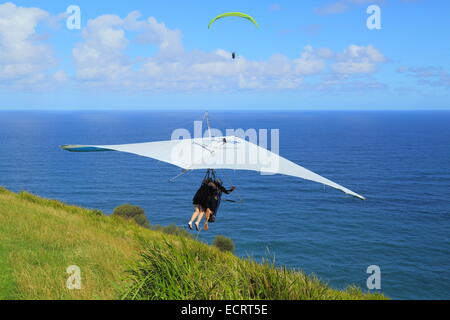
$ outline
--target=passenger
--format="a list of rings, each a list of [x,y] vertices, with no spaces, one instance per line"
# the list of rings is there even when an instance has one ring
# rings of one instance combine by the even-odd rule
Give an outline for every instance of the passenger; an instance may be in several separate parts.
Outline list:
[[[199,225],[205,214],[205,211],[208,205],[209,194],[210,192],[209,187],[208,185],[211,180],[209,179],[205,179],[207,180],[204,180],[201,186],[195,195],[193,199],[193,204],[195,208],[195,211],[191,219],[188,224],[189,229],[192,230],[193,228],[192,224],[197,218],[197,220],[196,224],[195,222],[196,230],[199,231]]]
[[[209,189],[209,195],[208,202],[206,208],[206,216],[205,229],[208,230],[208,222],[215,222],[215,218],[217,213],[220,206],[222,195],[223,193],[228,194],[232,193],[237,188],[233,186],[228,190],[223,187],[223,182],[219,179],[208,183]]]

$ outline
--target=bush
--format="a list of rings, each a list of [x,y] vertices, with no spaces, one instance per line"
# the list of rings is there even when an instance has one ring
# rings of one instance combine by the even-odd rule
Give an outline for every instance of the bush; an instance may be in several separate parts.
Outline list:
[[[146,228],[150,228],[150,223],[147,217],[146,217],[144,209],[138,206],[134,206],[129,204],[125,204],[118,207],[114,209],[113,215],[116,215],[124,218],[133,220],[139,225]]]
[[[220,236],[220,235],[215,237],[213,244],[216,247],[220,250],[224,252],[229,252],[234,253],[235,249],[235,245],[233,241],[233,240],[224,236]]]
[[[102,216],[104,215],[103,211],[96,209],[92,210],[91,209],[91,213],[94,215],[98,216]]]

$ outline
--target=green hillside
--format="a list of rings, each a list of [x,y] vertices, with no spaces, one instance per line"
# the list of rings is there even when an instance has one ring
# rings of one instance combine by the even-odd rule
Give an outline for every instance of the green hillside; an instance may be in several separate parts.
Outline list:
[[[215,248],[192,239],[173,236],[143,228],[119,217],[107,216],[98,211],[85,209],[38,197],[25,192],[18,195],[0,187],[0,299],[384,299],[383,295],[370,295],[352,287],[344,291],[333,290],[315,278],[299,272],[276,268],[269,264],[259,264],[253,261],[240,259],[229,253],[224,253]],[[69,276],[65,271],[73,264],[81,269],[82,289],[78,290],[67,290],[66,282]]]

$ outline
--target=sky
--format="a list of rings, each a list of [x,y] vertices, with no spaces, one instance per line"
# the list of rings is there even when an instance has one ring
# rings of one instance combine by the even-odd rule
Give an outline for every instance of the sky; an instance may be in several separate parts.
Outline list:
[[[157,1],[139,0],[117,1],[68,1],[62,0],[16,1],[0,3],[0,110],[44,109],[63,110],[84,109],[144,110],[187,109],[216,110],[369,110],[450,109],[450,18],[450,2],[435,0],[297,0]],[[245,12],[257,20],[259,29],[246,19],[226,18],[216,21],[209,30],[208,22],[219,14],[232,11]],[[380,29],[369,29],[367,23],[372,14],[367,12],[373,4],[380,9]],[[76,22],[67,10],[73,4],[80,8],[80,28],[68,28],[67,22]],[[231,52],[237,52],[236,60],[231,59]]]

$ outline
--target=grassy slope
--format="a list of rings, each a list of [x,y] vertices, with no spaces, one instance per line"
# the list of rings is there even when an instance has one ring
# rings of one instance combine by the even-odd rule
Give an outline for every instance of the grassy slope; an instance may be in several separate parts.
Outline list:
[[[303,298],[348,299],[380,299],[384,296],[364,294],[353,288],[343,291],[332,290],[318,280],[298,272],[275,269],[269,265],[261,265],[241,259],[190,239],[184,239],[145,229],[119,218],[100,215],[94,211],[66,205],[59,202],[40,198],[27,193],[16,194],[0,188],[0,299],[116,299],[121,297],[143,299],[209,299],[236,298],[240,299],[271,298],[299,299]],[[66,290],[66,268],[71,265],[80,266],[82,273],[82,290]],[[135,270],[131,277],[125,270]]]
[[[43,199],[24,193],[17,195],[0,189],[0,272],[0,298],[29,299],[102,299],[117,298],[120,283],[129,264],[138,258],[140,249],[145,242],[162,239],[161,234],[148,231],[121,219],[97,215],[89,210],[64,205],[57,202]],[[78,291],[70,291],[66,289],[67,269],[71,264],[81,267],[83,290]]]

